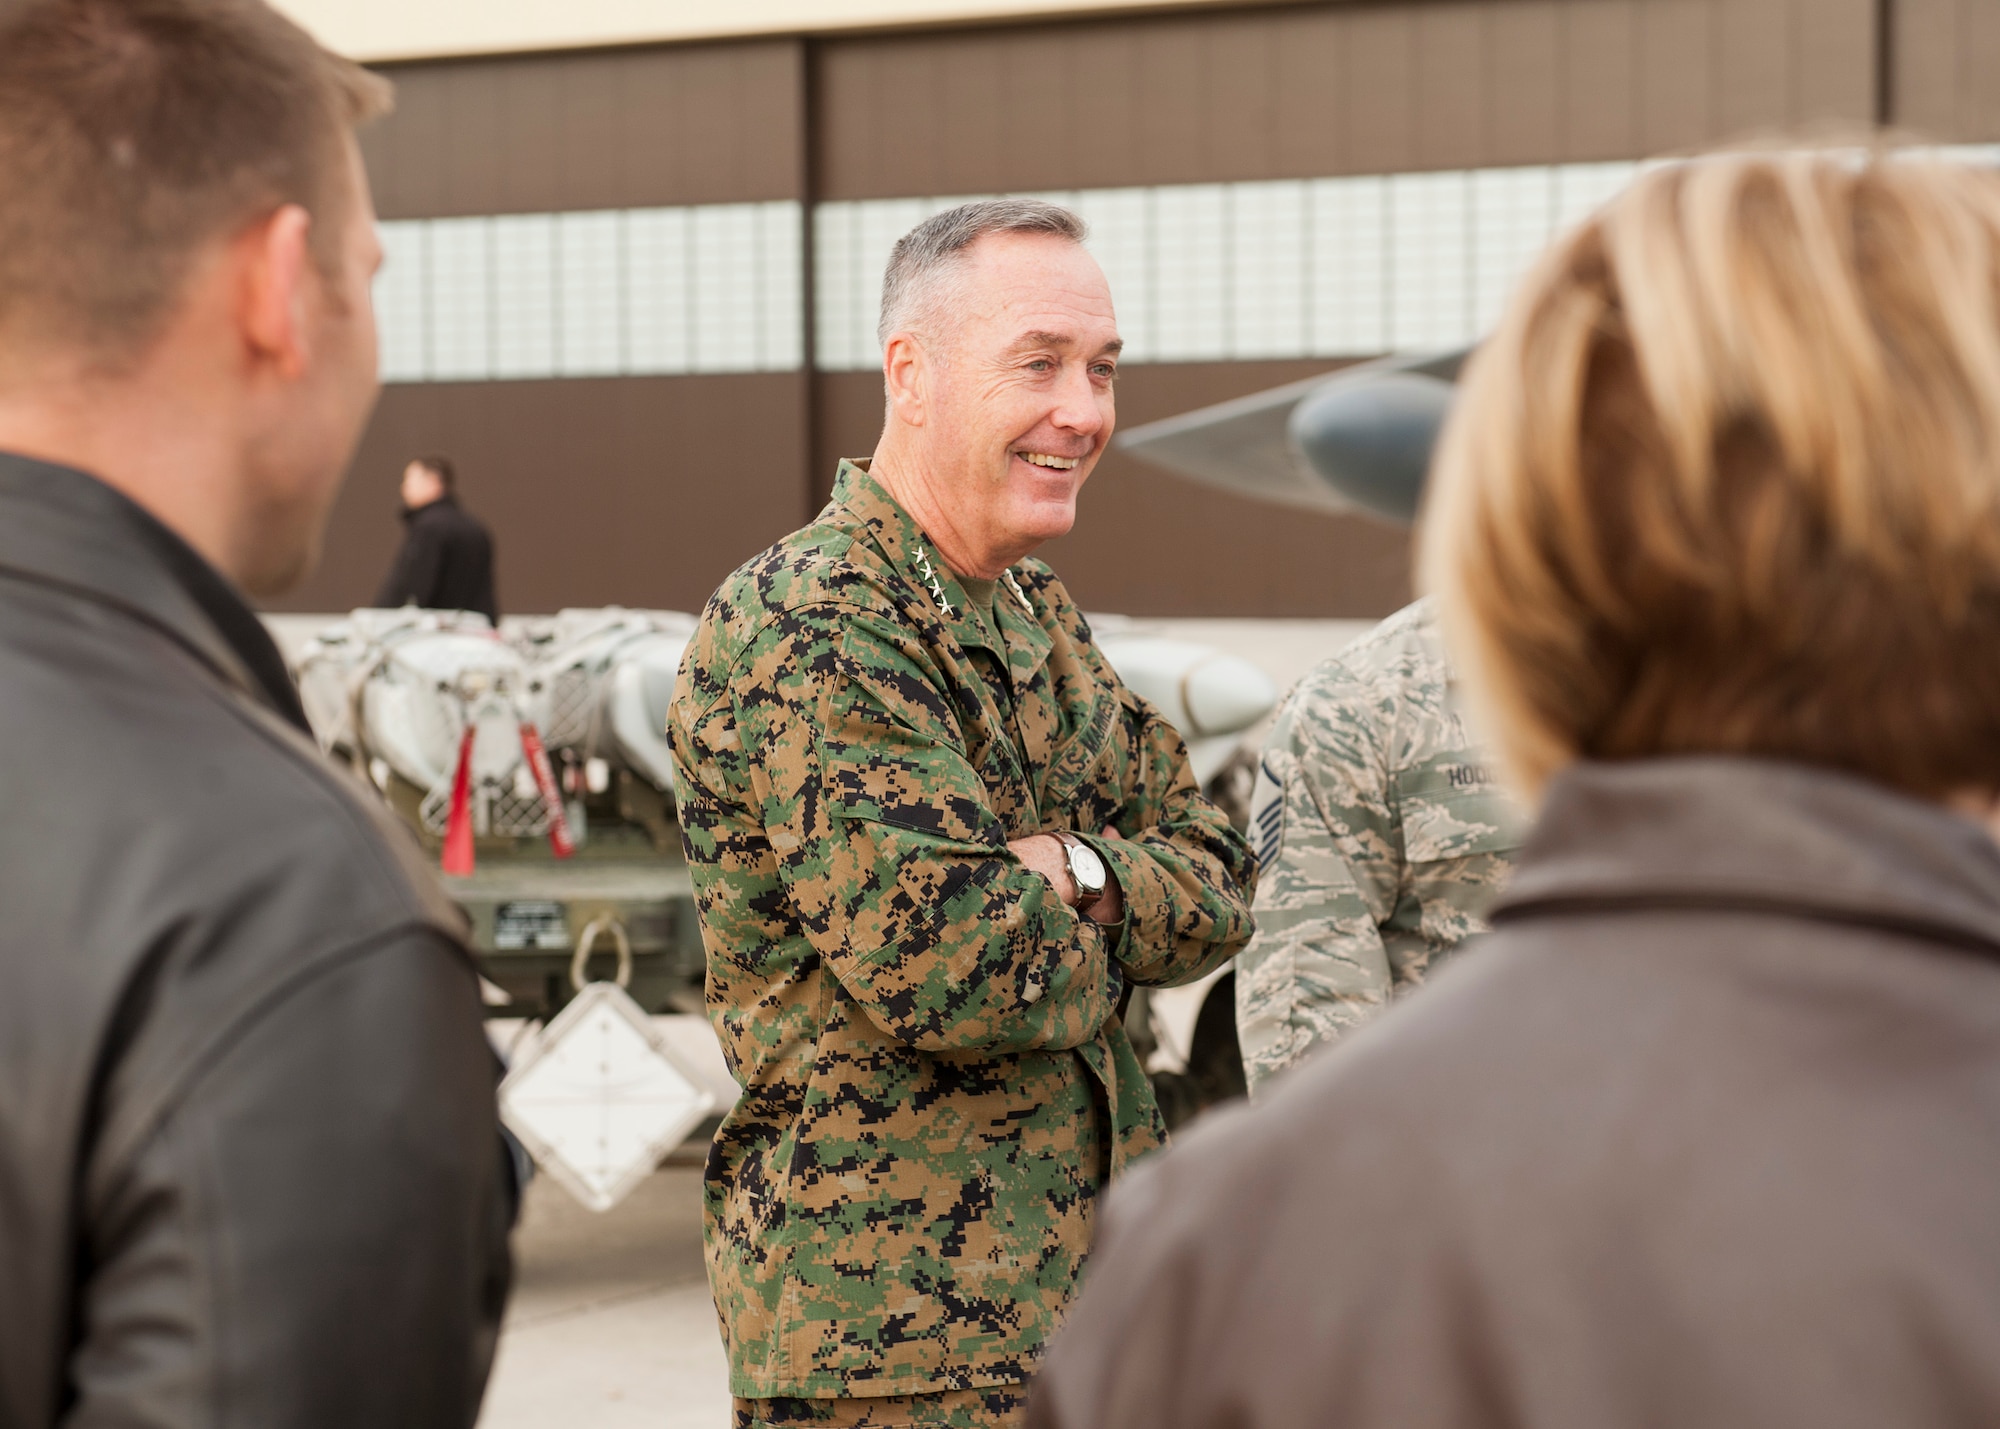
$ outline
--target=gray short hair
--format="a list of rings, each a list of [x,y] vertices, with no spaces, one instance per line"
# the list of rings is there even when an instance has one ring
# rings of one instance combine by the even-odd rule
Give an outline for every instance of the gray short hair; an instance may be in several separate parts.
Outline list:
[[[909,329],[913,314],[932,298],[937,280],[959,264],[962,254],[982,237],[998,233],[1045,234],[1081,244],[1087,237],[1087,226],[1076,214],[1055,204],[1033,198],[1006,198],[968,202],[930,217],[899,239],[892,251],[884,276],[877,340],[884,342],[894,332]]]

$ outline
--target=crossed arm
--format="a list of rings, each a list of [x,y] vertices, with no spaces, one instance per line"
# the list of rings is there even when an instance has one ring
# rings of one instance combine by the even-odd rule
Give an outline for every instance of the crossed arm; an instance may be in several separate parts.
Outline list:
[[[749,813],[767,841],[783,895],[804,936],[870,1018],[900,1040],[925,1051],[1061,1049],[1089,1042],[1110,1018],[1126,980],[1163,983],[1196,979],[1234,952],[1249,935],[1250,855],[1238,835],[1196,789],[1178,736],[1141,702],[1119,688],[1121,709],[1097,758],[1092,798],[1041,812],[1048,827],[1075,829],[1104,859],[1121,896],[1092,910],[1103,922],[1078,915],[1058,842],[1046,832],[1010,840],[981,776],[961,746],[951,705],[899,626],[848,611],[835,638],[806,648],[752,650],[740,665],[775,672],[768,682],[733,681],[733,738],[740,743]],[[762,638],[780,645],[797,638],[775,630]]]

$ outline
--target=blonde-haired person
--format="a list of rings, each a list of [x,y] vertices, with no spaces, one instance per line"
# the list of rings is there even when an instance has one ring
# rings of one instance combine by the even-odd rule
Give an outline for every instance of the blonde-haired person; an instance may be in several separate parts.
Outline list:
[[[1744,154],[1711,157],[1648,174],[1545,258],[1473,365],[1435,472],[1422,564],[1474,699],[1538,821],[1482,951],[1242,1112],[1206,1123],[1112,1194],[1089,1287],[1051,1356],[1030,1420],[1041,1426],[1279,1426],[1962,1425],[2000,1422],[2000,854],[1992,835],[2000,792],[2000,177],[1927,163],[1836,154]]]

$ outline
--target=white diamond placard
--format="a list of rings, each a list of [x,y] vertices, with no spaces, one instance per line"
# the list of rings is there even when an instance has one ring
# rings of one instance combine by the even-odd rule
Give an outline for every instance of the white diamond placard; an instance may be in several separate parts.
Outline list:
[[[614,983],[588,983],[516,1063],[503,1082],[499,1094],[502,1116],[543,1169],[586,1205],[600,1212],[610,1209],[643,1180],[714,1106],[713,1093],[661,1042],[644,1010]]]

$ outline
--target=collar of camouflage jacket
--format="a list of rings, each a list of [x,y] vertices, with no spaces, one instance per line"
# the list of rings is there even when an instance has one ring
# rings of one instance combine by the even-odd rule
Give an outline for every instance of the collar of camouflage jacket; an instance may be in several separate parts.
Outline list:
[[[842,459],[831,500],[867,528],[878,551],[923,597],[959,646],[988,649],[1006,667],[1017,690],[1048,659],[1053,639],[1042,622],[1055,616],[1036,605],[1011,568],[1003,574],[991,613],[1006,648],[998,649],[966,590],[919,526],[870,474],[866,460]]]

